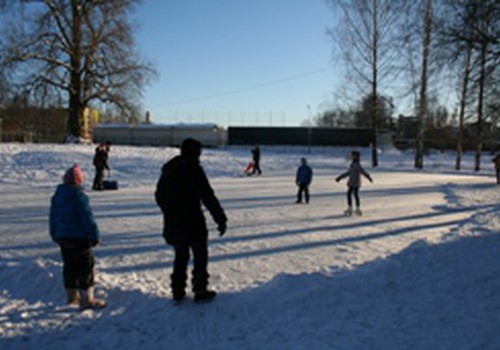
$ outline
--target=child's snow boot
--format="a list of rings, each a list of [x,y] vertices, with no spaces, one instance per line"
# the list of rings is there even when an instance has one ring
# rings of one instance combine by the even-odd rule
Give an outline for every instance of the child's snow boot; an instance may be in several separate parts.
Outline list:
[[[105,307],[106,307],[106,302],[103,300],[94,297],[94,287],[90,287],[86,290],[82,290],[81,292],[80,309],[84,310],[87,309],[101,309]]]
[[[80,303],[80,299],[81,299],[80,295],[80,291],[77,289],[70,288],[66,288],[67,300],[68,307],[69,306],[78,306]]]
[[[362,214],[362,212],[360,208],[358,207],[357,206],[355,213],[356,215],[361,216]]]
[[[344,215],[349,216],[351,216],[353,212],[352,209],[352,207],[349,207],[344,213]]]

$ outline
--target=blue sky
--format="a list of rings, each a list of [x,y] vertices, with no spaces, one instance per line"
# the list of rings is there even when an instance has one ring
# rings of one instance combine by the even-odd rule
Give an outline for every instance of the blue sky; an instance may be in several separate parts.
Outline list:
[[[297,125],[324,109],[331,101],[336,82],[341,80],[342,73],[335,70],[332,60],[333,43],[326,33],[327,28],[333,26],[334,15],[324,0],[149,0],[145,0],[134,18],[142,26],[136,36],[139,49],[157,68],[160,74],[159,79],[145,89],[143,104],[155,123],[194,122],[214,122],[224,125]]]

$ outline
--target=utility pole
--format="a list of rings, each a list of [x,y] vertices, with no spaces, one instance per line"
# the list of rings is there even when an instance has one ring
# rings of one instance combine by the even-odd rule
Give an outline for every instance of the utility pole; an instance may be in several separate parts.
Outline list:
[[[311,138],[312,128],[311,113],[311,109],[310,105],[307,105],[308,113],[308,125],[309,123],[308,130],[308,152],[310,155],[311,151]]]

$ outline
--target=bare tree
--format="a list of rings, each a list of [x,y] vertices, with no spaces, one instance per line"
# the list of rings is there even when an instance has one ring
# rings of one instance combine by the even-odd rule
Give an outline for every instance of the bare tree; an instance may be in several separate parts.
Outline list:
[[[475,159],[474,170],[479,171],[481,166],[481,154],[483,146],[485,133],[485,100],[489,91],[496,91],[497,81],[493,78],[499,62],[500,33],[498,29],[500,25],[500,3],[495,0],[469,0],[465,1],[448,1],[448,15],[452,13],[450,21],[442,20],[445,24],[443,34],[447,40],[452,52],[452,61],[459,61],[463,55],[463,74],[462,89],[460,101],[460,118],[461,126],[457,148],[457,154],[456,169],[460,168],[462,148],[462,137],[463,120],[468,96],[469,80],[473,83],[478,92],[475,98],[477,104],[476,111],[477,120],[476,124]]]
[[[325,110],[322,114],[315,116],[314,121],[315,125],[322,127],[355,127],[354,118],[354,111],[350,110],[345,110],[339,107]]]
[[[424,122],[428,113],[427,96],[428,76],[429,60],[431,44],[431,39],[433,16],[433,0],[425,0],[424,28],[422,50],[422,58],[421,73],[420,86],[419,101],[417,119],[417,138],[415,156],[415,168],[422,169],[424,164],[423,160],[424,158]]]
[[[153,68],[134,51],[133,26],[130,20],[132,14],[142,0],[42,0],[35,4],[31,1],[24,1],[10,7],[10,20],[3,35],[6,41],[0,63],[16,73],[17,82],[27,91],[33,94],[42,90],[47,94],[64,94],[68,107],[68,132],[75,136],[81,136],[83,114],[86,107],[101,103],[115,105],[124,113],[136,113],[142,87],[156,74]]]
[[[405,1],[383,0],[328,0],[335,11],[341,13],[342,20],[337,28],[328,30],[328,33],[337,45],[348,68],[348,73],[352,77],[351,81],[355,84],[362,96],[371,96],[371,110],[373,135],[372,154],[372,166],[376,167],[378,163],[377,150],[377,138],[379,121],[378,108],[378,98],[382,95],[379,90],[383,84],[396,78],[400,70],[394,65],[397,61],[399,45],[397,29]]]
[[[458,126],[458,130],[456,142],[456,154],[455,169],[460,171],[464,146],[464,134],[465,120],[467,109],[470,104],[470,96],[471,84],[474,62],[474,52],[472,36],[474,29],[471,20],[477,17],[476,11],[476,7],[467,6],[466,2],[459,2],[452,0],[443,2],[443,11],[437,14],[436,27],[437,45],[443,48],[440,60],[451,72],[455,72],[458,79],[459,90]]]
[[[455,169],[460,171],[461,167],[461,163],[463,152],[463,144],[464,124],[466,104],[468,95],[468,90],[471,71],[472,46],[469,44],[464,52],[463,67],[463,74],[462,79],[460,99],[459,120],[459,126],[457,140],[456,156],[456,160]]]
[[[477,108],[477,133],[475,159],[475,165],[474,170],[479,171],[481,167],[481,156],[485,135],[485,97],[487,93],[487,89],[493,87],[487,85],[488,81],[493,76],[498,64],[498,48],[500,44],[500,33],[499,29],[500,23],[500,3],[496,0],[482,0],[475,3],[471,6],[477,6],[477,13],[474,40],[479,56],[479,69],[477,83],[478,87]]]
[[[1,109],[3,105],[7,98],[7,92],[8,94],[7,88],[8,90],[7,84],[8,86],[7,81],[1,69],[0,72],[0,107]]]
[[[373,101],[376,100],[376,106],[375,104],[377,119],[377,130],[382,128],[387,129],[391,129],[392,125],[392,119],[394,106],[391,98],[384,96],[379,96],[375,99],[370,95],[365,95],[360,101],[354,112],[354,123],[356,127],[371,127],[373,122],[372,118],[373,114]]]

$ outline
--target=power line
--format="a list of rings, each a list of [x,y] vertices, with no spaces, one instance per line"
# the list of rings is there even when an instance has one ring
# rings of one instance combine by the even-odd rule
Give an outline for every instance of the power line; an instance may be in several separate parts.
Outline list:
[[[264,83],[242,88],[225,91],[220,92],[194,98],[179,101],[167,104],[166,106],[172,106],[185,104],[207,100],[217,98],[249,91],[256,90],[267,87],[284,83],[290,81],[296,80],[321,73],[331,69],[331,67],[324,67],[316,70],[282,78]]]

